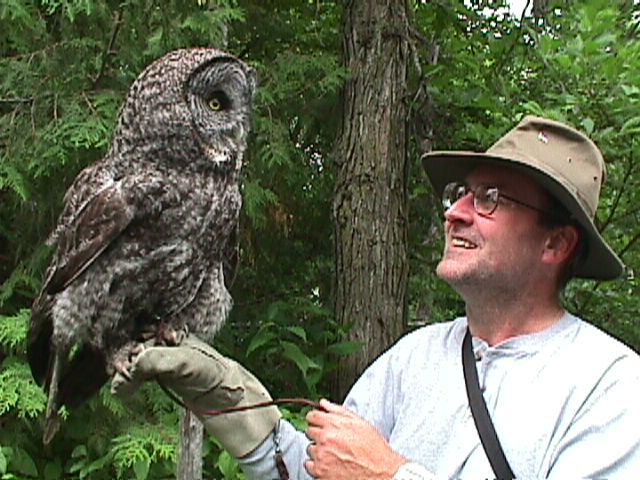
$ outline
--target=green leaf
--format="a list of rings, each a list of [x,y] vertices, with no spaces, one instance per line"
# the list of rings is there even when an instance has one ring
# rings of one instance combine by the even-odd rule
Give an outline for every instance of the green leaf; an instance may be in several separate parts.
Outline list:
[[[287,330],[303,340],[306,344],[307,340],[307,336],[306,332],[302,327],[296,326],[287,326],[286,328]]]
[[[23,475],[35,478],[39,477],[38,471],[35,463],[31,456],[23,449],[19,447],[15,447],[13,450],[13,454],[10,460],[9,465],[12,470]]]
[[[267,223],[267,217],[266,210],[267,206],[277,203],[277,196],[274,192],[267,188],[262,187],[259,180],[248,181],[243,183],[243,194],[244,208],[248,217],[257,229],[262,229],[266,227]]]
[[[625,96],[634,96],[639,94],[640,93],[640,89],[638,86],[634,85],[630,85],[622,84],[620,86]]]
[[[0,190],[7,188],[13,190],[13,192],[17,194],[22,201],[26,201],[28,199],[29,195],[27,184],[27,180],[23,174],[13,165],[6,159],[4,157],[0,157]]]
[[[30,314],[30,309],[20,309],[18,313],[12,316],[0,316],[0,345],[10,351],[24,351],[26,347],[27,324]]]
[[[636,116],[631,118],[624,122],[620,130],[620,134],[632,134],[638,132],[640,129],[640,116]]]
[[[237,460],[232,457],[226,450],[225,450],[220,453],[216,465],[220,471],[224,476],[225,479],[236,479],[240,469]]]
[[[246,355],[247,357],[255,351],[268,344],[272,342],[277,336],[272,330],[273,324],[269,323],[263,326],[252,338],[246,351]]]
[[[285,341],[281,341],[280,343],[283,349],[283,355],[295,363],[295,364],[300,370],[305,378],[308,374],[309,370],[316,370],[321,369],[320,365],[304,353],[299,346],[291,342]]]
[[[46,396],[41,388],[36,385],[31,374],[28,364],[17,357],[9,356],[2,363],[2,368],[0,371],[0,415],[12,411],[21,418],[32,418],[37,416],[44,411],[46,403]]]
[[[93,461],[88,464],[82,466],[80,470],[80,479],[83,480],[86,478],[91,478],[90,475],[94,472],[101,470],[108,466],[112,460],[112,455],[110,451],[107,454]]]
[[[0,474],[5,474],[7,470],[7,460],[3,452],[1,446],[0,449]]]
[[[149,466],[149,461],[145,459],[141,459],[134,463],[133,468],[137,480],[144,480],[148,477],[150,465]]]
[[[590,118],[584,118],[581,123],[582,126],[584,130],[587,135],[591,135],[593,133],[594,127],[594,121]]]
[[[59,461],[50,462],[45,465],[44,472],[44,480],[59,480],[63,475],[63,470],[61,465]]]

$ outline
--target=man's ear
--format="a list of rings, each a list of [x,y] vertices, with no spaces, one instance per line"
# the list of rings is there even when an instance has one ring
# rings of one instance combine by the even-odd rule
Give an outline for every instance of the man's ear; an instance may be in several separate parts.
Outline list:
[[[570,225],[554,228],[549,234],[545,243],[542,259],[544,263],[555,265],[563,264],[571,260],[580,240],[580,232],[577,227]]]

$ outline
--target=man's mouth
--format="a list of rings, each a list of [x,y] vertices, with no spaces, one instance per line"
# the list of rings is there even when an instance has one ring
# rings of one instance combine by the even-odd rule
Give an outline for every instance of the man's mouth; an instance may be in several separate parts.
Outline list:
[[[476,244],[466,239],[458,237],[452,237],[449,243],[451,246],[459,248],[468,249],[473,249],[478,248]]]

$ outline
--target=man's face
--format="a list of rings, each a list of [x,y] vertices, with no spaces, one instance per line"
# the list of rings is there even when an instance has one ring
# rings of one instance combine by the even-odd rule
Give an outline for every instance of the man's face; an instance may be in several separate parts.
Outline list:
[[[443,256],[437,268],[437,274],[461,294],[499,293],[520,295],[527,292],[527,283],[540,280],[542,252],[549,232],[539,222],[539,212],[500,197],[496,210],[489,216],[480,214],[474,209],[473,194],[469,193],[454,203],[445,213],[445,244]],[[473,192],[480,185],[497,187],[503,194],[544,210],[546,199],[544,191],[524,174],[504,167],[480,166],[464,180]]]

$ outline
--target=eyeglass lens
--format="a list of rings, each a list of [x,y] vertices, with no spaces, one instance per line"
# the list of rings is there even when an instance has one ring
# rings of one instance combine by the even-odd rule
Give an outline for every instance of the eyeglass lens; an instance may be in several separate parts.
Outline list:
[[[480,185],[473,191],[465,184],[458,182],[451,182],[445,186],[442,198],[442,203],[445,210],[449,209],[457,201],[464,197],[470,192],[473,194],[473,205],[475,210],[479,213],[485,215],[491,215],[495,210],[497,206],[499,196],[499,192],[497,188],[484,185]]]

